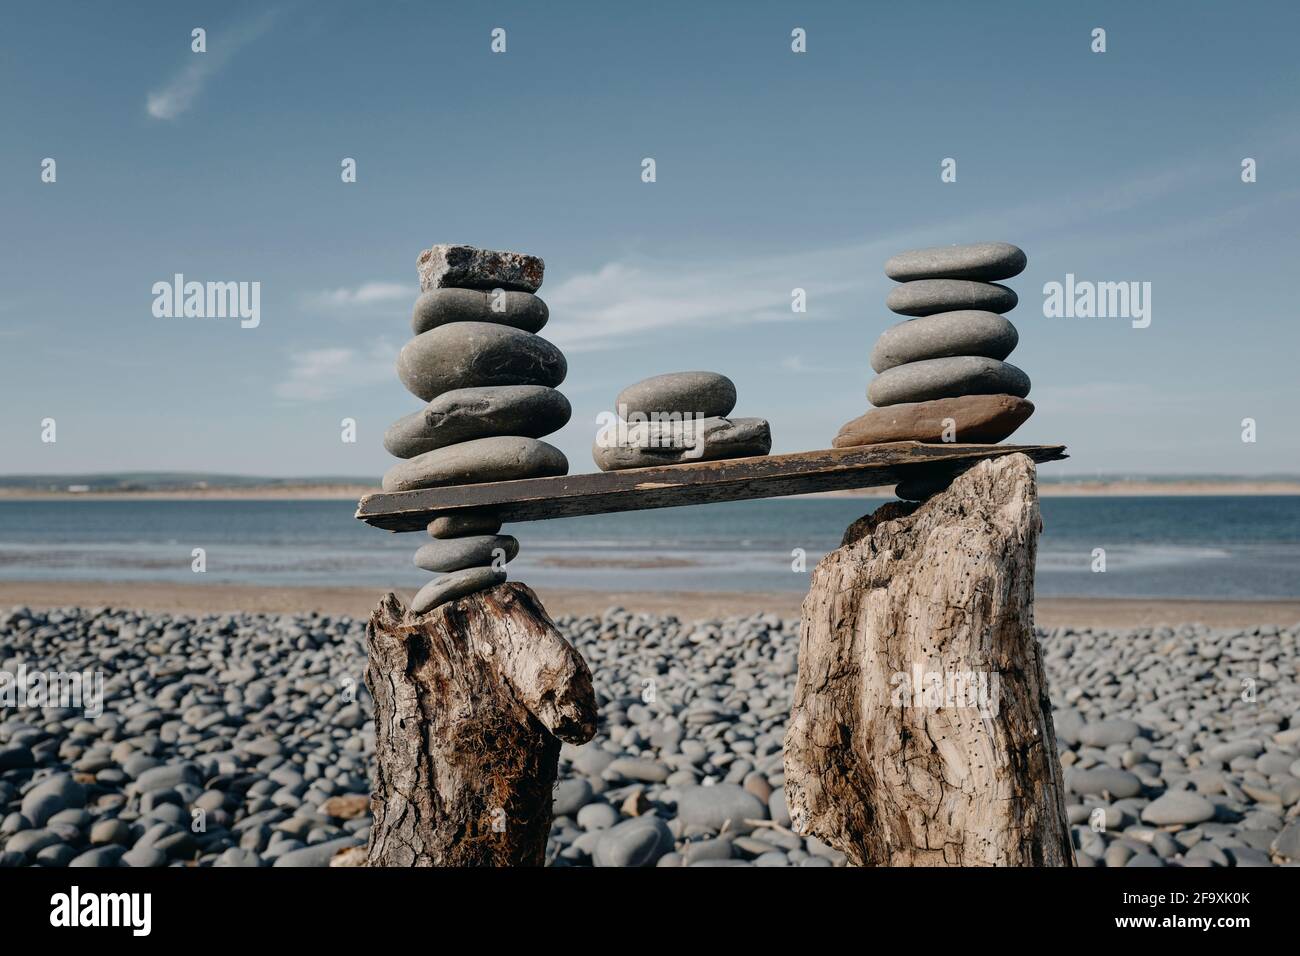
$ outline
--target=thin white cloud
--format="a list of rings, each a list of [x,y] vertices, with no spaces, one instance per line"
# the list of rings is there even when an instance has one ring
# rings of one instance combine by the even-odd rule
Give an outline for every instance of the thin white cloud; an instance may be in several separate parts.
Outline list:
[[[414,286],[391,282],[379,281],[367,281],[353,288],[340,288],[312,293],[303,297],[307,305],[314,307],[334,310],[377,305],[413,298],[419,291]]]
[[[278,10],[269,10],[250,20],[237,24],[229,30],[208,31],[207,52],[201,53],[190,52],[188,64],[161,88],[147,94],[146,110],[151,117],[161,120],[172,120],[189,110],[209,80],[221,70],[236,53],[268,31],[278,16]]]
[[[291,401],[323,401],[356,389],[368,387],[393,381],[396,377],[393,365],[400,348],[386,340],[380,340],[367,350],[342,347],[312,349],[289,353],[290,367],[286,380],[276,385],[275,394],[279,398]]]

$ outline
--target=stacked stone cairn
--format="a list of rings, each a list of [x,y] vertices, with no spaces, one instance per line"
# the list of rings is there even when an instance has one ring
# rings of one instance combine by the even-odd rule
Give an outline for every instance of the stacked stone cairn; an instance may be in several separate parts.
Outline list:
[[[411,325],[416,336],[403,347],[396,364],[403,385],[428,405],[394,423],[384,435],[385,449],[402,460],[385,474],[382,487],[389,492],[560,475],[568,472],[568,461],[558,449],[538,439],[565,426],[571,415],[570,402],[555,388],[564,380],[568,365],[559,348],[537,335],[550,317],[546,303],[534,294],[542,283],[544,264],[540,258],[511,252],[494,252],[463,245],[437,245],[418,256],[421,293],[415,303]],[[512,536],[500,534],[501,522],[488,513],[437,516],[427,527],[433,540],[415,552],[416,566],[441,575],[419,590],[410,608],[417,613],[505,581],[504,563],[516,557],[519,542]]]
[[[1002,315],[1017,305],[1017,293],[996,281],[1018,275],[1027,265],[1023,250],[1002,241],[912,250],[890,258],[885,265],[886,275],[901,283],[890,292],[886,304],[893,312],[913,317],[887,329],[878,339],[869,360],[877,374],[866,394],[874,409],[844,425],[832,444],[841,447],[909,440],[924,442],[995,443],[1007,438],[1031,415],[1035,407],[1027,399],[1031,381],[1022,370],[1004,361],[1018,343],[1017,329]],[[896,494],[908,500],[923,500],[951,483],[953,472],[929,470],[897,485]]]
[[[770,423],[760,418],[728,418],[737,400],[736,388],[730,379],[716,372],[690,371],[654,376],[627,387],[616,398],[616,420],[598,435],[592,450],[595,463],[603,471],[767,455],[771,449]]]

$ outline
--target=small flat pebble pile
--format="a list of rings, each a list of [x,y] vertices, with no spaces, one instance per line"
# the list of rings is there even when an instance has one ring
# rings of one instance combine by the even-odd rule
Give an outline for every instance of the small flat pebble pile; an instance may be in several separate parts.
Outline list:
[[[368,795],[375,740],[364,685],[364,621],[311,615],[178,615],[72,608],[44,611],[0,610],[0,672],[98,670],[105,674],[105,706],[97,717],[71,707],[0,707],[0,866],[326,866],[337,854],[366,843],[370,824]],[[1230,630],[1200,627],[1041,631],[1076,856],[1083,866],[1259,866],[1300,862],[1300,631],[1300,625]],[[600,708],[600,728],[592,743],[562,748],[548,856],[555,866],[836,866],[845,858],[821,842],[792,833],[785,800],[782,749],[797,667],[798,623],[767,615],[692,622],[612,608],[600,617],[561,617],[556,623],[590,663]]]
[[[833,442],[835,448],[896,441],[995,443],[1008,437],[1033,413],[1029,379],[1022,370],[1004,361],[1018,343],[1018,330],[1002,315],[1017,305],[1016,292],[994,281],[1018,275],[1026,266],[1026,256],[1018,247],[1000,241],[908,251],[887,260],[885,274],[901,283],[888,296],[887,305],[893,312],[914,317],[893,326],[880,335],[869,359],[877,374],[868,389],[868,399],[875,408],[844,425]]]
[[[729,418],[738,397],[734,383],[724,375],[703,370],[656,375],[625,388],[615,399],[617,422],[597,435],[593,448],[593,460],[602,471],[767,455],[771,449],[770,423],[760,418]]]
[[[564,379],[568,366],[560,350],[537,334],[550,318],[546,303],[534,294],[543,280],[544,264],[540,258],[511,252],[495,252],[462,245],[439,245],[424,251],[417,262],[422,291],[413,308],[412,327],[415,336],[402,350],[396,366],[403,385],[428,405],[394,423],[385,434],[384,447],[402,461],[382,478],[386,492],[567,474],[569,462],[557,448],[539,439],[560,429],[571,417],[570,403],[556,388]],[[501,523],[484,514],[439,518],[428,526],[432,541],[415,552],[416,566],[441,575],[420,589],[410,607],[418,613],[506,580],[505,563],[516,557],[519,542],[512,536],[499,534]]]

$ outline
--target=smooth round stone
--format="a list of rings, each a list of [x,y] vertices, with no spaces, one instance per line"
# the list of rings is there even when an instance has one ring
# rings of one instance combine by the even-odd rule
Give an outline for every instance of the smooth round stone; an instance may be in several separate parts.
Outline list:
[[[455,322],[472,321],[501,324],[534,333],[538,332],[548,323],[549,309],[543,300],[529,292],[479,290],[459,288],[439,288],[422,293],[413,305],[412,330],[417,335],[436,327]]]
[[[1023,398],[1029,394],[1031,384],[1027,375],[1016,366],[986,357],[962,356],[925,360],[894,367],[878,375],[869,385],[867,396],[870,402],[877,407],[977,394],[1008,395]]]
[[[885,274],[896,281],[909,281],[933,278],[947,278],[989,281],[1010,278],[1022,272],[1028,263],[1025,253],[1014,245],[1003,242],[982,242],[970,244],[932,247],[907,251],[891,257],[885,264]]]
[[[1078,730],[1078,741],[1087,746],[1103,748],[1116,744],[1127,744],[1140,736],[1141,728],[1135,721],[1117,718],[1085,723]]]
[[[1006,318],[993,312],[974,310],[962,310],[935,314],[904,321],[888,328],[878,339],[870,355],[870,365],[877,373],[901,365],[927,359],[960,356],[982,356],[1000,360],[1006,358],[1018,344],[1018,331]]]
[[[568,463],[564,455],[555,447],[536,439],[517,436],[498,436],[471,440],[428,452],[397,464],[385,474],[381,485],[386,492],[393,492],[461,484],[469,484],[563,475],[568,472]]]
[[[1004,313],[1014,308],[1019,300],[1016,293],[1009,288],[998,284],[958,279],[923,279],[898,285],[888,295],[886,303],[890,310],[903,315],[922,316],[960,310],[978,310]]]
[[[737,394],[734,384],[725,375],[706,371],[689,371],[664,374],[645,379],[627,387],[616,398],[615,412],[626,419],[637,413],[649,416],[654,413],[700,415],[706,418],[725,418],[735,406]]]
[[[996,443],[1008,437],[1033,414],[1034,406],[1029,400],[1010,395],[969,395],[960,397],[891,405],[873,409],[845,424],[832,442],[835,448],[900,441],[940,443],[950,436],[957,443]]]
[[[1138,777],[1130,772],[1106,766],[1099,766],[1083,770],[1078,770],[1066,774],[1067,787],[1071,792],[1082,795],[1110,794],[1112,798],[1122,799],[1136,796],[1142,792],[1142,784]]]
[[[477,535],[466,537],[433,541],[420,547],[414,555],[414,564],[422,569],[434,572],[449,572],[477,566],[490,565],[497,559],[497,551],[501,553],[502,562],[509,562],[517,555],[519,546],[516,538],[509,535]]]
[[[1212,819],[1215,814],[1215,807],[1209,800],[1190,791],[1170,791],[1148,804],[1141,814],[1141,820],[1145,823],[1156,825],[1187,825],[1204,822]]]
[[[603,445],[606,439],[599,436],[593,447],[593,461],[603,471],[620,470],[673,464],[767,455],[771,447],[770,425],[766,420],[757,418],[740,418],[734,419],[712,418],[695,423],[688,433],[681,424],[676,428],[660,428],[652,424],[628,426],[629,445]]]
[[[565,396],[554,388],[536,385],[508,385],[457,389],[437,395],[425,408],[399,420],[389,427],[384,437],[385,448],[396,457],[409,458],[453,444],[481,437],[507,435],[540,438],[563,427],[571,417],[571,406]]]
[[[654,816],[644,816],[630,819],[600,832],[593,854],[594,865],[598,867],[653,867],[661,857],[674,849],[673,837],[664,821]]]
[[[586,805],[590,802],[593,796],[593,790],[591,785],[587,780],[580,778],[571,778],[557,782],[554,790],[552,811],[554,816],[574,816]]]
[[[506,326],[482,322],[458,322],[434,328],[417,336],[403,347],[397,361],[398,375],[405,387],[424,401],[430,401],[444,392],[465,388],[508,385],[541,385],[555,387],[562,383],[567,373],[567,363],[561,351],[551,343],[534,334]]]
[[[490,514],[478,512],[467,512],[440,516],[432,520],[427,527],[428,534],[435,539],[444,539],[483,534],[494,535],[500,531],[502,522]]]
[[[737,784],[719,783],[711,786],[697,785],[680,788],[677,801],[677,815],[684,825],[704,827],[717,832],[730,820],[729,832],[740,834],[749,833],[753,828],[752,824],[746,824],[744,820],[767,819],[769,810],[766,804]]]
[[[453,572],[435,579],[422,587],[411,602],[410,609],[416,613],[424,613],[452,600],[492,587],[506,580],[506,572],[489,567],[473,567]]]

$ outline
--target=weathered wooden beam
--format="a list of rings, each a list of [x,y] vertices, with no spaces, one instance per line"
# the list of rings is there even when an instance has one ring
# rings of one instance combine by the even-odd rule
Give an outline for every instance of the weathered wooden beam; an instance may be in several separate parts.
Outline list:
[[[783,496],[893,484],[939,465],[953,467],[1016,453],[1024,454],[1037,463],[1067,458],[1062,445],[976,445],[899,442],[884,444],[586,474],[370,494],[361,498],[356,517],[371,525],[393,531],[422,531],[435,516],[487,510],[503,521],[513,522]]]

